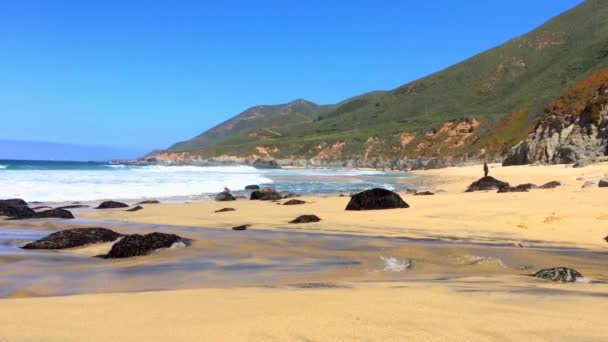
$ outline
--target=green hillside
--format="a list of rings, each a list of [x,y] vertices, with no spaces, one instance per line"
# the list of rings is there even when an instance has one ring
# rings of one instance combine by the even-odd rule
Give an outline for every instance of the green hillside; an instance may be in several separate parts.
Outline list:
[[[273,151],[272,156],[277,158],[292,157],[310,158],[322,154],[324,158],[342,159],[346,158],[365,159],[371,154],[386,157],[418,157],[498,154],[524,138],[541,115],[546,105],[566,91],[572,84],[595,71],[608,66],[608,1],[590,0],[553,19],[531,32],[446,69],[388,92],[373,92],[352,98],[332,106],[319,106],[301,100],[285,105],[255,107],[191,140],[171,146],[170,151],[188,151],[202,156],[229,155],[246,156],[255,153],[257,147],[264,147]],[[326,146],[335,146],[327,157]]]

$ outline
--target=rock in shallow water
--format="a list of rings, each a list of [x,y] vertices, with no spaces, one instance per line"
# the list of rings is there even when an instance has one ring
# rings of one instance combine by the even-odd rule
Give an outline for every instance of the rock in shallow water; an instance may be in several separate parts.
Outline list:
[[[122,208],[126,208],[130,206],[124,203],[113,201],[104,201],[97,207],[94,209],[109,209]]]
[[[70,219],[74,219],[74,218],[73,214],[69,211],[64,209],[56,208],[57,209],[44,210],[46,211],[39,212],[35,214],[34,218],[55,218]]]
[[[360,210],[375,210],[386,209],[409,208],[409,205],[397,194],[389,190],[378,188],[373,189],[361,192],[352,196],[345,210],[353,211]]]
[[[321,221],[321,219],[315,215],[302,215],[289,222],[290,223],[308,223],[317,222]]]
[[[99,257],[107,259],[118,258],[125,258],[145,255],[155,250],[163,248],[168,248],[175,244],[180,243],[186,246],[190,244],[190,240],[186,239],[174,234],[160,233],[156,232],[145,235],[134,234],[125,236],[123,239],[114,244],[108,254],[99,256]]]
[[[5,216],[10,217],[14,219],[18,219],[33,218],[37,213],[32,209],[24,205],[13,205],[9,203],[5,202],[6,203],[0,202],[0,216]]]
[[[466,192],[482,191],[491,190],[495,190],[499,189],[503,187],[508,187],[511,185],[506,182],[500,181],[490,176],[486,176],[474,182],[467,188]]]
[[[534,277],[542,279],[549,280],[557,282],[575,282],[578,280],[583,278],[582,274],[577,271],[576,270],[564,267],[555,267],[557,268],[544,269],[537,272]]]
[[[115,240],[122,236],[122,235],[111,230],[103,228],[76,228],[53,233],[41,239],[31,243],[29,243],[22,247],[24,249],[59,249],[70,248],[105,242],[110,242]]]

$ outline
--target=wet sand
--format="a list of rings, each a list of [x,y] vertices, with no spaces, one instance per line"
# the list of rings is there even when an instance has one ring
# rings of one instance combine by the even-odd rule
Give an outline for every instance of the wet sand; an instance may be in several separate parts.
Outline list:
[[[604,222],[608,219],[606,189],[580,187],[587,180],[597,181],[608,169],[608,163],[578,169],[562,166],[491,168],[490,175],[513,184],[557,180],[566,184],[556,189],[509,194],[463,192],[467,185],[478,178],[480,166],[416,172],[425,188],[446,190],[434,196],[402,195],[412,208],[369,212],[344,212],[348,198],[333,195],[301,198],[309,203],[298,206],[280,206],[272,202],[249,201],[146,205],[142,211],[131,213],[120,210],[75,212],[80,219],[69,221],[27,221],[19,226],[33,232],[80,226],[104,226],[126,233],[156,231],[172,232],[196,240],[191,247],[167,250],[131,260],[106,261],[91,257],[108,249],[109,244],[57,252],[0,253],[0,295],[13,298],[0,300],[0,341],[52,340],[202,340],[517,340],[604,340],[603,318],[608,302],[608,244],[602,239],[608,232]],[[530,277],[537,269],[569,265],[585,275],[584,283],[555,284]],[[292,226],[286,222],[301,214],[317,214],[322,222]],[[228,228],[242,224],[253,224],[249,231],[235,232]],[[236,211],[214,214],[214,210],[232,206]],[[1,229],[15,223],[0,222]],[[15,298],[59,295],[63,297]],[[524,241],[527,248],[515,246]]]

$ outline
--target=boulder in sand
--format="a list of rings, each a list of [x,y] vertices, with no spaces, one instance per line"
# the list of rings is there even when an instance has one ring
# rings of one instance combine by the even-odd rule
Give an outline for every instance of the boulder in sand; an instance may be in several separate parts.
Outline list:
[[[126,210],[124,211],[130,212],[134,212],[142,210],[143,208],[144,207],[138,205],[134,207]]]
[[[283,203],[283,205],[301,205],[306,203],[305,201],[297,199],[292,199]]]
[[[234,211],[237,209],[231,208],[221,208],[223,209],[216,210],[215,213],[220,213],[225,212]]]
[[[601,179],[598,184],[598,187],[602,188],[607,187],[608,187],[608,179]]]
[[[243,231],[248,229],[251,225],[249,224],[244,224],[246,225],[241,225],[233,227],[232,230],[237,231]]]
[[[430,191],[422,191],[418,192],[418,191],[413,194],[416,196],[427,196],[434,195],[436,194]]]
[[[557,181],[551,181],[549,182],[544,184],[539,187],[539,189],[552,189],[557,187],[561,185],[561,183]]]
[[[364,191],[352,196],[345,210],[355,211],[358,210],[375,210],[386,209],[409,208],[409,205],[397,194],[389,190],[378,188]]]
[[[165,248],[169,248],[175,245],[187,246],[191,241],[174,234],[160,233],[156,232],[145,235],[134,234],[125,236],[124,238],[114,244],[108,254],[99,257],[108,259],[117,258],[125,258],[145,255],[158,249]]]
[[[237,199],[228,191],[222,191],[222,192],[215,196],[215,200],[218,201],[234,201]]]
[[[160,201],[156,200],[146,200],[136,203],[136,205],[151,204],[160,204]]]
[[[538,187],[538,186],[532,183],[523,183],[525,184],[520,184],[515,187],[516,188],[522,190],[528,190],[537,189]]]
[[[557,282],[575,282],[578,280],[583,278],[582,274],[575,270],[570,268],[564,267],[557,267],[555,268],[545,269],[541,270],[534,274],[534,277],[542,279],[549,280]]]
[[[39,212],[34,215],[34,218],[55,218],[70,219],[74,219],[74,218],[73,214],[69,211],[64,209],[58,208],[54,209],[46,210],[45,211]]]
[[[519,192],[529,192],[527,189],[523,188],[506,186],[502,186],[497,192],[498,193],[502,193]]]
[[[275,190],[271,188],[266,187],[266,188],[252,192],[250,198],[252,200],[264,200],[262,201],[278,200],[282,199],[282,196]]]
[[[32,209],[25,205],[14,205],[9,202],[0,202],[0,216],[6,216],[15,219],[20,219],[31,218],[35,217],[37,213]]]
[[[110,242],[115,240],[122,236],[122,235],[111,230],[103,228],[78,228],[74,229],[69,229],[53,233],[37,241],[29,243],[22,247],[24,249],[60,249],[77,247],[99,243]]]
[[[97,207],[94,209],[110,209],[123,208],[127,208],[130,206],[126,204],[121,202],[111,201],[104,201]]]
[[[290,223],[308,223],[317,222],[321,221],[321,219],[315,215],[302,215],[289,222]]]
[[[510,185],[509,183],[498,180],[490,176],[486,176],[481,178],[473,183],[467,188],[466,192],[483,191],[500,189],[502,187],[509,187]]]

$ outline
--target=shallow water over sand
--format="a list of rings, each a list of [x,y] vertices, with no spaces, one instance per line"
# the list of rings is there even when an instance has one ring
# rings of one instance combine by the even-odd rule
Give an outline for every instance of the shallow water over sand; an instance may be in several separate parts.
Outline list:
[[[125,292],[207,287],[260,286],[279,286],[290,285],[304,287],[333,286],[340,282],[396,281],[448,281],[470,277],[515,276],[518,284],[532,288],[540,281],[527,276],[542,268],[560,266],[574,267],[588,279],[595,282],[608,281],[608,270],[604,267],[607,254],[582,250],[518,248],[509,246],[451,243],[392,238],[255,230],[237,232],[232,230],[103,222],[82,224],[87,221],[77,220],[74,226],[103,226],[124,233],[170,232],[195,240],[190,247],[167,249],[142,257],[118,260],[105,260],[92,257],[109,249],[111,244],[97,245],[79,249],[59,251],[27,251],[17,248],[22,244],[41,237],[54,230],[39,230],[49,225],[41,221],[28,228],[0,222],[0,297],[35,296],[46,296],[106,292]]]

